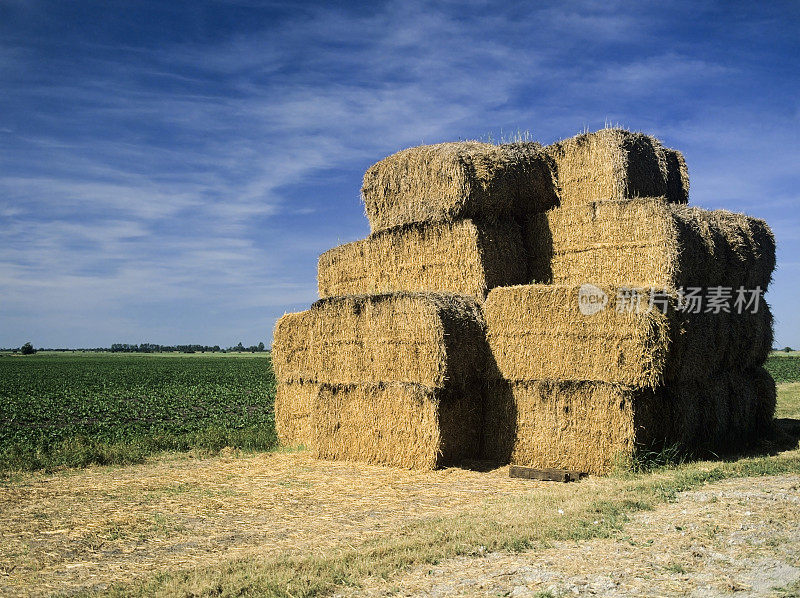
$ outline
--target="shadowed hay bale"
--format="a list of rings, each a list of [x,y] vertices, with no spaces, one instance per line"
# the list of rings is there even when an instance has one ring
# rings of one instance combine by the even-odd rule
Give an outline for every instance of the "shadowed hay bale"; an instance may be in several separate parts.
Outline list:
[[[311,447],[313,440],[313,431],[311,419],[312,407],[316,399],[319,389],[319,384],[312,382],[278,382],[274,407],[276,430],[280,444],[285,446],[300,445]]]
[[[497,381],[492,383],[488,394],[484,428],[483,457],[502,463],[509,462],[541,468],[563,468],[602,474],[631,460],[637,450],[655,450],[677,444],[682,449],[723,452],[739,447],[766,432],[765,421],[770,420],[774,411],[774,387],[765,371],[760,369],[743,371],[728,371],[705,381],[671,385],[657,389],[643,389],[599,382],[579,381]]]
[[[314,445],[316,456],[320,458],[350,460],[418,469],[433,469],[445,464],[476,456],[479,445],[483,403],[479,385],[450,385],[445,389],[434,389],[416,384],[392,383],[371,383],[350,385],[322,385],[312,416],[314,429]]]
[[[415,147],[398,152],[373,165],[365,174],[361,190],[366,212],[373,232],[411,223],[474,218],[481,221],[496,222],[506,215],[544,211],[558,203],[552,161],[537,143],[517,143],[498,145],[476,142],[457,142]]]
[[[605,129],[592,133],[583,134],[546,146],[545,151],[555,159],[561,206],[568,206],[596,200],[616,200],[639,197],[662,197],[668,202],[683,203],[688,202],[688,171],[682,155],[676,150],[667,150],[653,137],[620,129]]]
[[[562,284],[603,283],[670,288],[722,286],[752,288],[759,283],[765,291],[774,267],[774,240],[768,226],[762,221],[723,211],[710,211],[684,206],[666,204],[658,199],[590,202],[580,206],[553,209],[546,213],[533,215],[528,219],[524,232],[532,276],[536,281]]]
[[[708,211],[708,217],[716,224],[726,241],[724,246],[725,256],[725,276],[728,286],[743,286],[749,289],[759,287],[766,292],[775,267],[775,255],[776,247],[773,233],[765,221],[742,214],[722,210]]]
[[[527,282],[527,259],[525,255],[519,225],[512,223],[496,226],[478,225],[469,219],[453,222],[409,225],[386,230],[371,235],[366,239],[337,247],[320,256],[318,270],[319,293],[321,297],[356,294],[383,293],[403,290],[410,291],[441,291],[473,296],[482,301],[490,288]]]
[[[721,313],[688,314],[676,310],[677,296],[671,292],[659,291],[653,309],[649,309],[650,289],[638,290],[639,312],[634,294],[627,295],[624,287],[597,286],[592,293],[582,292],[579,286],[551,285],[523,285],[511,287],[498,287],[490,292],[484,305],[488,339],[499,376],[509,380],[587,380],[654,388],[673,381],[702,380],[716,372],[732,367],[746,368],[762,366],[771,338],[771,317],[767,310],[752,315]],[[597,312],[589,312],[591,297],[596,297]]]
[[[689,177],[688,168],[684,157],[682,153],[676,150],[668,148],[663,148],[667,167],[667,191],[666,195],[675,203],[688,203],[689,195]]]
[[[480,376],[486,367],[485,325],[478,302],[468,297],[441,293],[394,293],[390,294],[335,297],[317,300],[310,310],[284,316],[277,322],[274,336],[273,359],[276,375],[280,381],[315,381],[340,384],[371,382],[405,382],[440,388],[451,382],[458,382]]]
[[[727,347],[725,367],[730,368],[743,367],[747,368],[760,367],[765,363],[773,345],[773,317],[769,305],[762,298],[759,310],[755,313],[745,312],[741,314],[734,312],[728,315],[730,320],[729,327],[730,340]]]
[[[763,365],[771,349],[773,341],[773,319],[768,304],[762,300],[759,310],[755,314],[748,311],[737,313],[733,307],[731,312],[687,314],[677,314],[672,329],[680,331],[673,339],[666,365],[665,379],[675,381],[701,380],[705,377],[719,371],[757,368]]]
[[[776,392],[774,382],[768,372],[762,367],[743,369],[738,367],[717,374],[705,380],[666,386],[658,391],[666,398],[664,415],[673,421],[673,429],[669,441],[678,443],[686,448],[717,453],[724,453],[742,446],[768,433],[774,413]]]
[[[777,391],[775,381],[766,369],[762,367],[754,369],[752,378],[757,396],[757,402],[754,415],[755,425],[755,433],[759,436],[763,436],[768,434],[772,431],[773,425],[773,420],[776,408],[777,398]]]

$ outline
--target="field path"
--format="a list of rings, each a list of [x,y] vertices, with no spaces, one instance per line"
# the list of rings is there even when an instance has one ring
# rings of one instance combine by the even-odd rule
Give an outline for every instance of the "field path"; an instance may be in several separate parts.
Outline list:
[[[515,553],[492,553],[482,557],[457,557],[433,566],[417,567],[390,581],[367,580],[362,588],[343,595],[400,596],[643,596],[800,596],[800,476],[775,476],[726,480],[705,486],[700,490],[681,493],[675,502],[633,515],[617,538],[555,543],[548,549]]]

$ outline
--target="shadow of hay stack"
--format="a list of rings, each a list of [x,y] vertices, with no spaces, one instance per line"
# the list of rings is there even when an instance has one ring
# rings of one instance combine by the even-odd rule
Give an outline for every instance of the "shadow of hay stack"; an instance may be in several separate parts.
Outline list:
[[[489,144],[474,142],[449,143],[406,149],[371,166],[364,176],[362,195],[372,232],[368,238],[335,248],[320,256],[318,272],[320,299],[307,311],[283,316],[276,325],[272,355],[279,384],[275,407],[278,435],[285,444],[306,444],[321,458],[358,460],[422,469],[473,459],[601,473],[633,460],[638,450],[674,445],[696,454],[731,450],[768,434],[775,406],[775,384],[762,367],[772,343],[772,317],[765,302],[756,313],[682,310],[685,287],[767,288],[775,265],[775,239],[764,221],[724,211],[709,211],[687,206],[690,179],[683,155],[646,135],[606,128],[543,147],[537,143]],[[664,310],[618,310],[623,290],[658,291]],[[581,287],[588,282],[607,299],[603,309],[586,315],[579,307]]]

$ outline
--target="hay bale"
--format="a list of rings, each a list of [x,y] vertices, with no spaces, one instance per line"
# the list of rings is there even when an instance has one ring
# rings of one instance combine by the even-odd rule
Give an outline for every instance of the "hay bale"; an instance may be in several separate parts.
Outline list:
[[[294,382],[278,382],[277,387],[274,408],[276,430],[280,444],[285,446],[302,445],[308,447],[313,446],[313,430],[311,418],[312,409],[319,391],[319,383],[296,381]]]
[[[481,386],[477,384],[457,385],[450,384],[446,389],[436,389],[417,384],[395,383],[367,383],[347,385],[321,384],[318,400],[312,413],[315,455],[319,458],[349,460],[417,469],[433,469],[442,465],[477,456],[482,416],[482,402]]]
[[[523,231],[533,280],[563,284],[600,283],[668,288],[726,286],[735,288],[758,284],[766,290],[774,265],[774,240],[768,226],[762,221],[724,211],[709,211],[691,207],[667,204],[655,198],[633,200],[591,202],[578,206],[554,209],[529,218]]]
[[[688,203],[690,182],[688,168],[683,154],[679,151],[668,148],[663,148],[665,158],[667,167],[667,197],[671,198],[674,203]]]
[[[738,367],[720,372],[701,380],[667,385],[657,390],[665,409],[662,417],[666,416],[673,420],[672,432],[666,439],[668,443],[677,443],[686,450],[701,454],[724,454],[743,447],[760,438],[768,431],[774,408],[774,383],[768,373],[761,367],[747,369]]]
[[[308,311],[284,315],[276,325],[274,336],[273,361],[278,381],[316,381],[334,384],[349,384],[367,382],[399,382],[416,383],[435,388],[481,376],[486,367],[485,325],[478,302],[468,297],[441,293],[394,293],[390,294],[335,297],[317,300]]]
[[[698,220],[681,217],[662,201],[656,198],[635,200],[590,202],[577,206],[553,209],[543,214],[532,215],[527,222],[524,233],[530,261],[530,271],[535,281],[562,284],[602,283],[676,288],[706,281],[708,274],[714,272],[715,262],[711,242],[705,244]]]
[[[768,371],[762,366],[751,371],[750,379],[753,381],[756,397],[756,403],[753,414],[754,424],[753,430],[756,437],[764,437],[770,434],[773,429],[773,420],[776,408],[777,398],[777,388],[774,380]]]
[[[552,161],[537,143],[518,143],[498,145],[470,141],[421,146],[400,151],[371,166],[365,173],[361,192],[372,232],[412,223],[443,221],[470,218],[488,222],[497,222],[507,215],[543,211],[558,204]]]
[[[631,313],[616,311],[622,304],[617,300],[618,288],[598,287],[608,300],[605,308],[591,315],[582,314],[580,308],[581,289],[576,286],[550,285],[525,285],[512,287],[498,287],[490,292],[484,306],[489,344],[500,375],[507,380],[591,380],[641,387],[656,387],[662,384],[670,366],[668,359],[673,348],[672,343],[679,331],[674,310],[674,299],[670,300],[668,313],[664,314],[659,310]],[[702,361],[694,367],[704,367]]]
[[[470,220],[460,220],[453,222],[407,225],[374,233],[365,239],[337,247],[321,255],[319,259],[318,276],[319,293],[321,297],[356,294],[381,293],[400,291],[436,291],[470,295],[482,302],[490,288],[522,283],[527,281],[527,261],[522,243],[520,227],[512,222],[499,225],[480,225]]]
[[[659,291],[653,309],[649,309],[651,290],[601,285],[595,286],[597,296],[606,301],[603,308],[593,313],[585,313],[588,298],[579,285],[521,285],[492,289],[484,305],[488,340],[499,377],[509,380],[588,380],[639,387],[656,388],[667,383],[703,380],[717,372],[758,367],[763,364],[771,344],[771,315],[766,307],[754,314],[718,313],[687,313],[676,310],[678,296],[670,291]],[[639,312],[632,296],[625,296],[628,292],[639,294]]]
[[[769,306],[762,298],[762,303],[758,312],[754,313],[746,312],[739,314],[734,312],[728,315],[729,340],[726,346],[725,363],[724,367],[728,369],[739,368],[756,368],[763,365],[772,349],[773,341],[773,317]]]
[[[704,380],[647,389],[590,381],[499,381],[492,383],[487,397],[482,457],[501,463],[512,463],[540,468],[562,468],[604,475],[617,465],[624,465],[634,459],[637,451],[657,451],[666,446],[676,445],[684,451],[726,453],[765,435],[774,412],[775,384],[763,368],[751,370],[730,370]]]
[[[596,200],[617,200],[639,197],[662,197],[668,202],[683,203],[688,202],[688,172],[682,155],[675,150],[667,151],[655,137],[614,128],[579,135],[548,146],[544,150],[555,160],[561,206],[569,206]]]
[[[715,210],[707,213],[725,239],[724,252],[726,286],[738,287],[742,286],[748,289],[759,287],[765,292],[768,288],[775,266],[775,255],[776,247],[773,233],[765,221],[725,210]]]
[[[539,468],[559,468],[583,471],[594,474],[605,474],[617,464],[630,460],[638,442],[643,443],[659,433],[650,423],[647,414],[657,410],[657,406],[645,406],[647,402],[655,402],[658,398],[654,392],[634,389],[619,385],[584,381],[529,381],[493,383],[487,401],[483,458],[503,463],[507,462]],[[643,424],[642,419],[648,419],[648,425]]]

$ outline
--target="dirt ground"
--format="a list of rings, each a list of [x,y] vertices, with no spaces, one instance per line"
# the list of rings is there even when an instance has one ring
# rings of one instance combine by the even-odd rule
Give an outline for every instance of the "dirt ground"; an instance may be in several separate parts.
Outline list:
[[[350,594],[373,596],[399,595],[406,596],[643,596],[800,596],[800,475],[726,480],[705,486],[702,490],[680,493],[676,502],[633,515],[617,538],[555,543],[548,549],[518,553],[494,553],[481,557],[459,557],[431,566],[417,568],[389,581],[367,581],[364,587]]]
[[[413,520],[448,514],[481,502],[485,497],[528,491],[531,483],[508,478],[507,468],[484,473],[454,468],[431,472],[414,472],[385,467],[314,460],[305,452],[198,458],[179,457],[130,467],[95,467],[50,475],[28,474],[0,485],[0,595],[35,595],[107,588],[112,582],[150,576],[156,571],[207,564],[249,555],[310,554],[331,547],[352,546],[378,534],[388,534]]]
[[[128,467],[96,467],[53,474],[25,474],[0,483],[0,595],[42,595],[104,589],[114,582],[151,578],[158,572],[220,563],[245,556],[322,554],[333,548],[355,548],[371,538],[396,535],[409,523],[466,512],[506,495],[512,502],[525,493],[544,496],[554,512],[574,496],[584,500],[616,488],[614,479],[590,478],[575,485],[509,479],[507,467],[485,472],[454,468],[431,472],[413,472],[377,466],[315,460],[304,452],[223,456],[202,459],[176,456]],[[682,494],[676,503],[636,514],[615,539],[555,544],[546,550],[455,559],[404,573],[389,582],[368,579],[358,592],[370,595],[534,595],[539,594],[660,595],[780,595],[771,588],[788,586],[800,578],[800,476],[729,480]]]

